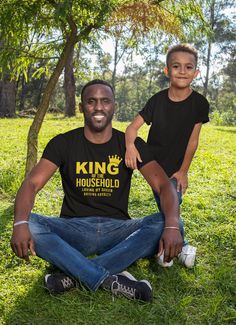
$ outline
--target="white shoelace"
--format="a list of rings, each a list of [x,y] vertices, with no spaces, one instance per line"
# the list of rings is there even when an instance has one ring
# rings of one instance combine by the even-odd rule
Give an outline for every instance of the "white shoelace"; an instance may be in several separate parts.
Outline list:
[[[119,283],[118,278],[112,283],[111,287],[111,291],[113,295],[116,295],[120,293],[124,295],[128,298],[133,299],[135,299],[135,295],[136,289],[134,288],[128,287]],[[116,287],[117,285],[117,289]]]
[[[71,288],[69,287],[74,286],[74,282],[68,277],[65,278],[61,280],[62,284],[65,289],[67,288]]]

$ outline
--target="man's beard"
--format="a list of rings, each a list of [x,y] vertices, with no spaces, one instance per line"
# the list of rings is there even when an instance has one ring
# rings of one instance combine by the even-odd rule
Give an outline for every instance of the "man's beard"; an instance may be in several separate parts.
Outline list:
[[[88,116],[85,113],[84,116],[85,124],[91,131],[96,132],[102,132],[111,122],[113,118],[114,112],[110,114],[107,114],[103,112],[100,113],[102,113],[104,117],[102,118],[106,121],[96,122],[94,124],[92,117],[96,115],[98,113],[94,113]]]

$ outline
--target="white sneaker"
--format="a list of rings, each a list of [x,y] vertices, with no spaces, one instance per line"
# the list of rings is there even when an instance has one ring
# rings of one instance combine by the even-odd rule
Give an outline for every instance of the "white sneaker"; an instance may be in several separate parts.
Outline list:
[[[157,262],[160,266],[165,267],[171,267],[173,264],[173,260],[172,260],[169,262],[164,262],[164,252],[162,255],[158,256],[157,257]]]
[[[181,252],[178,256],[179,261],[188,268],[192,268],[194,266],[196,257],[196,252],[197,248],[193,246],[189,245],[184,245]]]

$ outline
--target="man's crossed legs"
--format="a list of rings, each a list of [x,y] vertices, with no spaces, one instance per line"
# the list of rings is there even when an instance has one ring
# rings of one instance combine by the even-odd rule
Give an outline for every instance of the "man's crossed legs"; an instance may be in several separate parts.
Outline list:
[[[66,274],[76,280],[80,281],[93,291],[103,284],[111,282],[114,276],[116,281],[123,280],[124,275],[119,274],[138,259],[155,255],[158,250],[158,244],[164,228],[164,216],[160,213],[137,219],[121,220],[112,218],[102,217],[66,218],[45,217],[35,214],[31,214],[29,222],[30,230],[35,243],[36,255],[54,265]],[[138,299],[145,300],[151,300],[148,298],[143,299],[142,295],[137,295]],[[183,226],[180,220],[180,228],[183,237]],[[143,281],[140,288],[145,286]],[[95,256],[96,257],[88,258],[88,256]]]

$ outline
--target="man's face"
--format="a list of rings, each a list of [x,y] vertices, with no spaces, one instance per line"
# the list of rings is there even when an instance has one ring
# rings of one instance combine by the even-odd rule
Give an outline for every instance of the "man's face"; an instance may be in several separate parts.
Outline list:
[[[170,81],[172,86],[176,86],[178,88],[182,88],[189,87],[189,86],[193,80],[197,75],[199,71],[197,70],[196,69],[196,61],[194,55],[190,53],[186,52],[175,52],[171,54],[169,59],[168,66],[165,71],[166,75],[170,78]]]
[[[114,96],[112,90],[108,86],[101,84],[94,84],[96,85],[91,85],[86,88],[83,95],[82,103],[80,103],[80,111],[84,113],[85,125],[89,127],[89,129],[95,132],[100,132],[104,130],[111,122],[115,111],[115,103]]]

